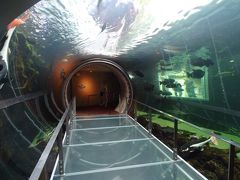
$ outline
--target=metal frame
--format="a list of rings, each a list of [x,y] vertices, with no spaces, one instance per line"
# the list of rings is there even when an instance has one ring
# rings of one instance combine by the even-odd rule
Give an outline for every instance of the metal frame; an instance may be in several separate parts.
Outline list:
[[[47,108],[50,114],[58,121],[59,121],[59,119],[53,111],[49,104],[47,94],[45,94],[44,97],[44,101]]]
[[[59,113],[63,114],[63,112],[58,106],[55,100],[53,92],[52,91],[50,96],[52,101],[52,102]]]
[[[234,176],[234,165],[235,149],[236,147],[240,148],[240,144],[231,140],[225,138],[212,132],[208,132],[202,128],[188,122],[184,121],[184,120],[167,113],[150,106],[146,104],[141,102],[134,99],[133,101],[152,110],[153,110],[166,116],[172,120],[174,121],[174,142],[173,155],[173,159],[177,159],[178,157],[178,140],[177,136],[178,128],[178,121],[185,123],[197,129],[217,138],[229,144],[230,146],[229,153],[228,172],[228,180],[233,180]]]
[[[75,97],[66,109],[62,117],[54,131],[51,137],[42,154],[29,179],[30,180],[35,180],[40,178],[40,176],[44,179],[48,178],[47,170],[45,169],[46,167],[47,161],[51,151],[56,141],[57,141],[59,157],[59,169],[61,174],[65,173],[64,172],[64,166],[62,146],[62,141],[63,133],[62,129],[64,124],[67,123],[68,123],[68,117],[72,117],[70,116],[72,115],[68,116],[70,112],[71,114],[73,109],[73,108],[76,104],[75,103]]]
[[[229,155],[228,170],[228,180],[233,180],[234,178],[234,165],[235,151],[235,146],[231,144],[230,147],[229,151]]]
[[[209,132],[200,127],[186,121],[182,119],[167,113],[163,111],[157,109],[146,104],[134,99],[133,101],[134,101],[139,104],[149,108],[168,117],[169,118],[174,121],[175,120],[176,120],[183,123],[187,124],[201,131],[205,132],[205,133],[215,137],[218,139],[219,139],[229,144],[231,144],[235,146],[240,148],[240,144],[238,143],[223,137],[212,132]]]
[[[27,101],[31,100],[44,95],[44,92],[35,92],[37,93],[25,94],[27,95],[18,96],[16,97],[3,100],[0,100],[0,109],[8,108],[9,107],[16,104]]]
[[[204,176],[193,167],[189,164],[182,158],[178,155],[176,155],[178,159],[173,161],[177,161],[180,160],[184,163],[197,174],[202,178],[207,180]],[[166,145],[162,142],[156,137],[152,134],[151,133],[152,138],[153,136],[155,140],[159,142],[162,146],[168,150],[173,153],[173,151]],[[143,128],[143,131],[144,129],[147,134],[148,132],[148,130],[143,127],[140,123],[135,120],[135,119],[128,115],[129,118],[136,124]],[[164,155],[170,159],[168,160],[172,160],[172,157],[171,157],[162,151],[152,140],[151,142],[155,147],[159,148],[159,150],[163,152],[163,154],[166,154]],[[177,167],[181,169],[183,168],[179,167],[180,166],[176,164]],[[145,137],[147,136],[143,134]]]
[[[123,76],[126,81],[126,84],[128,88],[129,92],[128,97],[124,97],[127,98],[128,102],[125,106],[129,105],[128,106],[127,108],[130,108],[132,103],[133,97],[133,89],[130,78],[123,68],[115,62],[108,59],[102,58],[89,58],[91,59],[87,59],[77,66],[68,76],[64,82],[64,84],[62,90],[62,96],[63,106],[66,107],[67,107],[68,103],[68,95],[67,97],[68,92],[68,88],[70,81],[72,78],[74,74],[75,74],[81,69],[87,66],[87,65],[95,63],[107,65],[110,67],[112,67],[117,70]],[[123,112],[126,110],[125,108]],[[128,109],[127,109],[127,111],[130,110]]]
[[[146,141],[146,140],[163,154],[167,159],[166,161],[145,163],[141,164],[127,165],[128,166],[113,167],[97,169],[73,172],[66,172],[63,177],[61,174],[55,174],[54,177],[62,178],[75,176],[79,176],[85,174],[92,174],[96,173],[112,171],[119,170],[123,170],[128,169],[128,170],[142,167],[155,166],[159,165],[164,164],[167,162],[170,162],[166,164],[171,164],[175,166],[185,175],[191,178],[188,179],[192,179],[188,174],[178,163],[184,163],[189,167],[191,171],[195,172],[197,177],[198,176],[202,178],[200,179],[207,179],[203,176],[188,164],[182,159],[180,157],[174,161],[170,155],[172,151],[161,142],[157,140],[155,136],[149,134],[146,129],[145,129],[133,119],[129,116],[127,115],[126,117],[128,121],[132,124],[137,124],[140,128],[141,126],[142,130],[138,129],[137,130],[146,138],[138,139],[134,139],[115,141],[97,142],[95,143],[77,144],[65,146],[66,148],[71,147],[75,147],[92,145],[101,144],[118,143],[136,141]],[[165,153],[155,142],[155,140],[159,142],[164,149],[166,148],[169,152],[170,153]],[[144,130],[145,131],[147,132],[145,134]],[[79,177],[74,177],[77,178],[81,178]]]

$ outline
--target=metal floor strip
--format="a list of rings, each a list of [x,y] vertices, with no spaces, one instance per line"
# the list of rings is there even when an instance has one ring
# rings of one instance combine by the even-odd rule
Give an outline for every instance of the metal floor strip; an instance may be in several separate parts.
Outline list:
[[[133,127],[140,126],[138,125],[127,125],[123,126],[115,126],[103,127],[91,128],[87,128],[73,129],[70,130],[71,132],[80,131],[97,130],[106,129],[111,129],[118,128],[116,129],[120,128]]]
[[[172,164],[178,162],[182,161],[180,160],[176,160],[178,161],[171,160],[173,161],[165,161],[150,163],[141,164],[125,166],[118,167],[106,168],[94,170],[84,171],[80,172],[66,173],[63,175],[55,175],[55,177],[65,177],[81,175],[88,174],[98,173],[105,172],[121,170],[131,169],[145,167],[155,166],[162,165]]]
[[[132,142],[141,141],[145,141],[153,139],[154,138],[143,138],[139,139],[130,139],[126,140],[110,141],[99,142],[91,143],[77,144],[63,145],[63,147],[78,147],[92,145],[101,145],[106,144],[119,143]]]

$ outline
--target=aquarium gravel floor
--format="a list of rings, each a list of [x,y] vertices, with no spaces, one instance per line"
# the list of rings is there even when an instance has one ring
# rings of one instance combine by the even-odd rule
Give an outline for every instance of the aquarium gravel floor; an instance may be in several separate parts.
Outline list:
[[[52,179],[60,179],[75,180],[79,179],[84,180],[151,180],[164,179],[169,180],[174,179],[206,179],[182,159],[178,156],[177,160],[173,160],[173,152],[161,142],[151,135],[146,130],[130,117],[125,115],[116,115],[106,116],[102,115],[100,116],[77,116],[72,122],[69,138],[65,138],[63,147],[64,149],[64,174],[60,176],[59,172],[58,163],[56,163]]]

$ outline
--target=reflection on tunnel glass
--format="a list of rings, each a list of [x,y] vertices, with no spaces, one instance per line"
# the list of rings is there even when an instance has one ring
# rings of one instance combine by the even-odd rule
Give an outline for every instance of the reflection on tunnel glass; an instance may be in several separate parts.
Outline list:
[[[240,43],[238,39],[240,30],[240,2],[233,0],[168,0],[82,0],[42,0],[3,27],[4,31],[0,43],[0,100],[11,100],[12,106],[0,110],[0,142],[1,176],[5,179],[24,179],[28,178],[67,106],[72,98],[76,97],[76,106],[77,115],[82,116],[95,115],[101,113],[100,118],[105,118],[106,113],[111,115],[108,120],[99,121],[100,125],[93,123],[75,123],[76,133],[71,141],[85,143],[98,143],[102,141],[126,141],[127,146],[119,149],[135,154],[130,148],[135,143],[143,153],[147,153],[146,148],[156,153],[150,142],[144,143],[140,139],[151,132],[169,147],[174,149],[174,121],[167,116],[142,106],[135,107],[132,97],[141,102],[198,126],[201,130],[183,122],[178,124],[179,149],[180,155],[190,162],[205,176],[210,179],[227,179],[227,171],[229,144],[219,139],[216,144],[214,137],[205,132],[209,132],[240,144],[240,108],[239,101],[240,55],[239,51]],[[128,108],[131,115],[136,115],[137,121],[149,130],[147,132],[137,129],[133,123],[123,118],[118,121],[111,122],[112,117],[120,113],[125,113]],[[235,179],[240,179],[240,169],[239,165],[240,153],[238,147],[234,156],[236,162],[235,169]],[[41,92],[45,94],[35,98],[15,104],[14,99],[23,98],[35,92]],[[120,67],[97,63],[83,64],[98,59],[109,59]],[[113,161],[111,166],[106,161],[96,163],[93,169],[98,166],[109,167],[119,167]],[[93,136],[99,133],[112,135],[103,138],[98,134],[96,142]],[[119,164],[129,165],[127,160],[123,158]],[[59,148],[54,147],[52,150],[55,157]],[[141,155],[135,155],[137,160],[142,163]],[[110,172],[107,176],[121,180],[120,176],[113,177]],[[72,148],[73,157],[80,155]],[[166,177],[173,178],[168,170]],[[151,119],[154,125],[148,125]],[[86,126],[87,130],[78,130]],[[127,140],[135,139],[134,143]],[[94,131],[90,128],[100,128]],[[97,145],[101,152],[101,147],[106,147]],[[124,127],[110,127],[115,125]],[[156,163],[157,158],[151,162]],[[147,167],[146,171],[152,173]]]

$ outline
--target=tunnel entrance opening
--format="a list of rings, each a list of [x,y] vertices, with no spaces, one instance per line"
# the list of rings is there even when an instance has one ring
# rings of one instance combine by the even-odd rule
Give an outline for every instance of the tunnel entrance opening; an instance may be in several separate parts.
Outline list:
[[[130,107],[132,100],[133,93],[131,84],[127,74],[119,65],[114,62],[104,59],[94,58],[83,63],[78,66],[68,77],[65,83],[63,91],[63,102],[65,107],[73,97],[76,97],[76,108],[78,115],[83,115],[110,114],[125,113]]]
[[[72,77],[71,82],[71,89],[72,97],[76,97],[76,106],[77,112],[82,113],[89,113],[87,112],[96,113],[114,113],[114,110],[117,106],[119,102],[120,90],[120,85],[117,78],[114,74],[111,69],[106,66],[97,64],[90,64],[85,67],[81,69]]]

